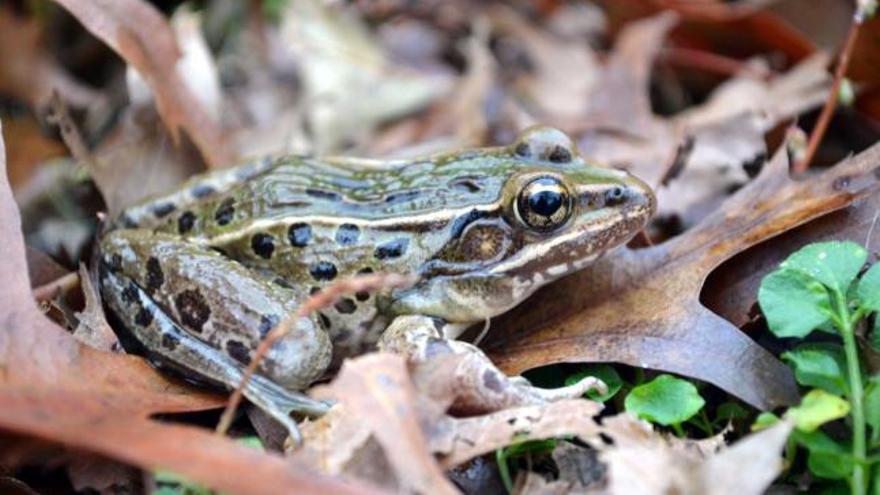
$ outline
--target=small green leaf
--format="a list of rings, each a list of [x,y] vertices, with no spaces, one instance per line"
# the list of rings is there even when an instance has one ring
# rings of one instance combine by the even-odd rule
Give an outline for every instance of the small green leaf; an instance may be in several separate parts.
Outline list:
[[[859,280],[857,292],[860,306],[873,311],[880,311],[880,263],[875,263]]]
[[[606,385],[608,390],[604,395],[595,390],[590,390],[586,395],[591,399],[598,402],[605,402],[617,394],[623,385],[623,381],[614,367],[607,364],[590,364],[582,366],[580,371],[566,378],[565,385],[572,385],[577,383],[584,378],[591,376],[602,380]]]
[[[750,417],[750,412],[745,407],[738,403],[730,401],[732,402],[725,402],[718,406],[716,413],[716,422],[721,421],[730,421],[744,419]]]
[[[801,272],[817,280],[830,289],[845,294],[867,259],[867,251],[857,243],[849,241],[829,241],[809,244],[791,255],[781,263],[780,268]]]
[[[770,329],[777,337],[804,337],[816,328],[825,324],[832,314],[828,292],[822,284],[800,272],[780,269],[765,276],[761,283],[758,294],[759,305],[766,318]]]
[[[880,439],[880,376],[874,376],[869,380],[864,392],[864,403],[865,417],[867,424],[873,429],[873,438]]]
[[[693,384],[685,380],[677,378],[667,374],[661,374],[651,381],[633,388],[624,401],[625,410],[636,415],[641,418],[665,426],[679,424],[687,420],[700,411],[705,404],[705,400],[701,397]]]
[[[773,413],[769,412],[761,412],[758,416],[753,423],[751,427],[751,431],[759,431],[767,428],[779,422],[780,418]]]
[[[846,416],[850,410],[850,403],[842,398],[831,394],[821,389],[814,389],[802,398],[800,405],[788,409],[785,416],[794,421],[798,430],[809,432],[813,431],[823,424]]]
[[[847,395],[849,388],[845,354],[842,346],[838,344],[826,343],[813,343],[799,346],[793,350],[782,354],[783,359],[793,366],[797,382],[803,386],[820,388],[834,395]]]
[[[807,464],[810,471],[816,476],[828,479],[847,479],[851,473],[854,465],[847,446],[837,443],[821,431],[805,432],[795,430],[792,434],[792,438],[808,450]]]

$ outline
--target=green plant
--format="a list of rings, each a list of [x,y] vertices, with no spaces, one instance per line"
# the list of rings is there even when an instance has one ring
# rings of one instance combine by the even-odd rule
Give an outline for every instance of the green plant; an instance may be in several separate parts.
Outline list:
[[[880,438],[880,388],[877,376],[865,380],[856,334],[865,317],[880,310],[880,264],[875,264],[859,278],[868,256],[866,249],[853,242],[824,242],[807,245],[791,255],[762,280],[757,298],[770,330],[778,337],[803,338],[816,330],[839,336],[840,342],[803,344],[782,356],[794,370],[797,383],[813,389],[805,395],[800,405],[790,409],[784,414],[797,425],[791,439],[808,451],[807,466],[815,476],[831,479],[849,479],[851,493],[861,495],[866,493],[871,466],[876,460],[869,457],[866,425],[872,428],[870,448],[877,449]],[[823,423],[847,417],[851,426],[851,439],[846,445],[837,441],[819,429]],[[774,417],[763,414],[756,423],[758,427],[773,421]]]
[[[685,380],[677,378],[667,374],[661,374],[649,382],[634,387],[624,401],[625,410],[653,423],[671,427],[678,436],[685,436],[681,424],[690,419],[703,409],[705,401],[699,394],[695,385]]]
[[[552,452],[557,444],[557,440],[552,439],[546,440],[539,440],[516,443],[507,447],[496,450],[496,461],[498,466],[500,478],[508,493],[513,493],[514,487],[510,469],[508,461],[514,458],[535,454]]]

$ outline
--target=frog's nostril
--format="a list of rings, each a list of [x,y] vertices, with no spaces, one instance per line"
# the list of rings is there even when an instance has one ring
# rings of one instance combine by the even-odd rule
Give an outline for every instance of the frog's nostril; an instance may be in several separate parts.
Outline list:
[[[615,186],[606,191],[606,205],[612,206],[619,204],[623,202],[627,199],[627,192],[625,188],[621,186]]]

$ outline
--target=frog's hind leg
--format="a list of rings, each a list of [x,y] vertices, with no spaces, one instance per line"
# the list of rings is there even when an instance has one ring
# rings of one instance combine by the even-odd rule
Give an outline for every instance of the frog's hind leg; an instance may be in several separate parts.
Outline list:
[[[410,360],[416,362],[425,362],[439,355],[450,354],[460,356],[454,374],[455,379],[449,388],[454,394],[453,410],[463,413],[486,413],[513,407],[545,404],[554,401],[581,397],[589,390],[604,390],[606,385],[594,377],[588,377],[573,385],[555,389],[545,389],[533,386],[523,377],[509,377],[499,370],[479,348],[469,343],[444,338],[441,332],[442,322],[423,316],[402,316],[395,319],[383,335],[379,343],[381,349],[403,354]]]
[[[250,272],[247,268],[203,247],[186,242],[167,234],[123,230],[110,233],[102,243],[101,282],[103,296],[109,308],[137,340],[160,358],[197,375],[233,388],[237,387],[258,343],[271,328],[295,309],[296,294],[289,290],[271,285]],[[301,319],[288,336],[275,343],[244,391],[245,397],[282,423],[296,440],[298,434],[290,412],[319,415],[327,410],[328,405],[295,391],[306,387],[323,373],[330,361],[330,343],[325,331],[310,319]]]

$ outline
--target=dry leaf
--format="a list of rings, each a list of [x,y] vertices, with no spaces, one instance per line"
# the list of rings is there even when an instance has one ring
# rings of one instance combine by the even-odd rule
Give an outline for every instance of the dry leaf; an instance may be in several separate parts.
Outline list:
[[[761,495],[782,469],[781,453],[792,427],[789,423],[781,422],[771,428],[745,437],[729,448],[716,453],[684,448],[678,439],[663,437],[653,432],[647,423],[635,420],[624,414],[603,421],[604,433],[614,441],[612,446],[599,446],[600,459],[608,465],[608,486],[602,493],[610,495],[627,495],[635,493],[647,495],[662,495],[670,493],[687,493],[711,495]]]
[[[139,72],[155,94],[157,109],[175,142],[180,143],[179,130],[183,129],[196,145],[209,165],[214,167],[233,164],[237,157],[225,138],[224,133],[193,93],[181,72],[181,53],[174,34],[167,20],[153,6],[141,0],[55,0],[75,17],[94,35],[103,41]]]
[[[80,265],[79,272],[79,279],[85,301],[84,310],[75,314],[79,322],[73,333],[74,338],[95,349],[110,352],[121,352],[122,349],[115,334],[106,319],[99,296],[88,271],[84,265]]]
[[[305,92],[302,102],[306,109],[313,134],[314,146],[312,152],[324,154],[339,150],[341,146],[369,135],[375,126],[387,120],[418,110],[448,92],[451,87],[450,78],[443,74],[424,74],[388,61],[375,40],[350,8],[345,10],[322,4],[314,0],[303,0],[290,3],[283,17],[282,36],[295,56],[302,71]]]

